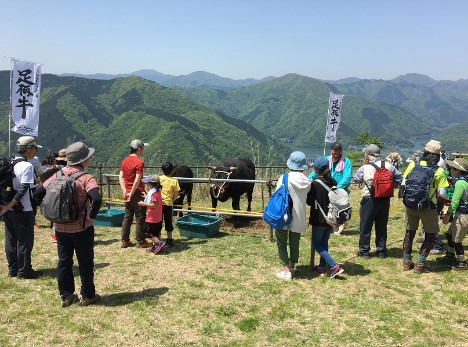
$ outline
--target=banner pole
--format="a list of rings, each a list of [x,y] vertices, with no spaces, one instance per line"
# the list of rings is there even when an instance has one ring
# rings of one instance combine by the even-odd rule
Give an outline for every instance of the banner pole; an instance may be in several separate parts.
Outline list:
[[[9,107],[8,126],[8,156],[11,157],[11,132],[12,106],[12,86],[13,80],[12,82],[13,76],[13,59],[14,58],[10,57],[10,88],[9,103]]]
[[[326,125],[326,131],[324,139],[324,143],[323,156],[325,156],[326,146],[326,139],[328,131],[328,121],[329,115],[331,104],[331,92],[329,92],[329,107],[328,105],[326,120],[327,118]]]

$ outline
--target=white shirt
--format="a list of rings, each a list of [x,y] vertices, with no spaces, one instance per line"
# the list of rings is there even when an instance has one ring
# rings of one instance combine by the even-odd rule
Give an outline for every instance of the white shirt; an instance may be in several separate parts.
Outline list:
[[[30,184],[30,187],[33,188],[35,187],[34,180],[35,177],[34,172],[34,168],[32,164],[27,161],[21,161],[14,166],[14,170],[15,176],[13,179],[13,189],[17,191],[22,183]],[[24,211],[32,211],[31,200],[31,192],[27,192],[21,200],[21,202],[24,208]],[[17,159],[22,158],[20,155],[14,158]]]

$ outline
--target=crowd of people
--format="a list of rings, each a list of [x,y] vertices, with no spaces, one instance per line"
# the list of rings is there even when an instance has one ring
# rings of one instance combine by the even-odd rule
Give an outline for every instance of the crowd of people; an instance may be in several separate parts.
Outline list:
[[[331,233],[342,234],[347,223],[332,226],[325,217],[330,206],[327,187],[344,188],[349,194],[351,181],[360,185],[362,195],[359,211],[359,239],[357,256],[367,259],[373,254],[382,259],[387,257],[387,228],[390,211],[390,201],[394,189],[400,188],[405,208],[405,228],[403,248],[402,271],[427,272],[426,259],[431,254],[440,254],[440,247],[434,251],[434,245],[444,247],[439,234],[439,217],[444,224],[450,224],[445,235],[447,240],[447,249],[444,256],[435,260],[456,270],[465,270],[467,266],[462,243],[468,230],[468,161],[462,157],[445,161],[440,141],[431,140],[426,144],[421,159],[411,161],[403,174],[397,167],[403,161],[398,153],[390,153],[385,159],[381,159],[381,149],[376,144],[370,144],[363,149],[363,163],[352,176],[352,162],[342,154],[342,143],[336,142],[331,145],[330,156],[324,157],[320,156],[313,159],[313,172],[307,177],[302,173],[308,168],[305,153],[294,151],[286,162],[290,171],[288,185],[288,190],[293,202],[293,220],[285,230],[276,230],[277,245],[280,261],[284,268],[276,274],[277,278],[288,280],[293,278],[299,255],[299,239],[306,229],[306,205],[311,206],[310,211],[309,224],[312,228],[312,243],[311,248],[320,254],[319,264],[313,269],[319,276],[327,275],[326,265],[328,265],[330,279],[342,274],[346,271],[331,256],[328,244]],[[375,189],[376,173],[386,170],[391,178],[392,193],[384,196],[376,196]],[[422,238],[417,261],[412,260],[413,243],[420,221],[422,225]],[[411,199],[415,200],[414,192],[421,195],[423,203],[413,207]],[[371,253],[371,232],[375,228],[375,252]],[[429,177],[427,181],[422,180],[420,167],[425,167],[422,172]],[[417,185],[425,181],[428,190],[424,194],[424,188]],[[283,183],[282,175],[277,181],[277,190]],[[447,210],[444,214],[444,206]]]
[[[430,173],[426,205],[415,208],[405,202],[406,230],[404,234],[402,271],[427,272],[426,262],[439,232],[439,216],[449,226],[445,234],[448,250],[437,261],[459,271],[467,268],[463,244],[468,228],[468,163],[466,159],[441,160],[441,143],[432,139],[426,145],[421,159],[410,162],[403,175],[397,167],[402,158],[393,154],[381,160],[381,149],[375,144],[368,145],[363,151],[363,163],[353,175],[351,160],[343,155],[343,146],[337,142],[331,144],[330,157],[318,156],[313,161],[313,172],[307,177],[303,172],[309,168],[304,152],[294,151],[286,162],[289,169],[287,186],[292,203],[292,222],[283,230],[276,230],[278,255],[283,267],[275,276],[288,281],[293,278],[299,258],[300,237],[307,230],[307,204],[310,208],[308,223],[312,228],[311,247],[320,254],[320,262],[313,270],[322,277],[328,274],[331,279],[346,272],[333,258],[329,249],[329,240],[332,233],[342,234],[347,224],[331,225],[326,217],[329,207],[329,190],[334,187],[344,189],[349,195],[351,182],[360,184],[361,190],[358,256],[369,259],[371,255],[371,232],[375,228],[375,253],[378,258],[387,257],[387,227],[390,209],[390,196],[376,197],[373,184],[376,172],[386,169],[391,175],[393,188],[404,187],[404,195],[411,191],[414,178],[419,172]],[[32,136],[22,136],[17,140],[14,160],[13,197],[0,205],[0,215],[5,222],[5,251],[8,264],[8,276],[20,279],[37,279],[43,273],[33,269],[31,258],[34,242],[35,207],[41,204],[51,183],[63,176],[72,176],[74,180],[76,214],[71,221],[52,223],[53,238],[57,245],[57,281],[62,306],[67,307],[78,301],[82,307],[100,302],[94,283],[94,222],[102,203],[98,184],[92,175],[84,171],[90,164],[95,150],[80,142],[73,143],[55,155],[45,157],[41,166],[35,168],[33,164],[41,147]],[[142,156],[147,144],[136,138],[129,144],[130,154],[124,158],[120,166],[119,181],[125,206],[125,212],[121,232],[121,248],[134,245],[130,239],[130,229],[135,219],[135,247],[147,249],[156,255],[165,247],[173,247],[173,203],[178,197],[180,188],[177,180],[171,177],[173,165],[166,161],[161,167],[163,175],[151,174],[145,177]],[[421,220],[423,230],[423,237],[417,260],[412,262],[413,242]],[[77,259],[81,283],[80,298],[76,292],[72,268],[74,255]],[[279,177],[276,188],[282,185],[283,177]],[[162,238],[163,223],[167,238]]]

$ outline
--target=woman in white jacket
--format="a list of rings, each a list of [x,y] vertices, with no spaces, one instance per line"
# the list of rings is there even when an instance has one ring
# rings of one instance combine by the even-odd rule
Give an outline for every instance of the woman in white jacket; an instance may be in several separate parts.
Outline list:
[[[287,166],[291,170],[288,175],[288,189],[292,202],[292,220],[287,229],[283,230],[276,230],[276,237],[279,257],[284,267],[284,269],[275,275],[281,279],[290,280],[294,273],[294,265],[298,262],[299,254],[299,243],[301,235],[306,231],[306,203],[307,195],[310,189],[312,181],[304,175],[303,171],[307,168],[306,157],[304,153],[299,151],[294,151],[290,156],[287,162]],[[277,190],[282,184],[282,175],[277,182]],[[288,253],[288,237],[289,239],[289,256]]]

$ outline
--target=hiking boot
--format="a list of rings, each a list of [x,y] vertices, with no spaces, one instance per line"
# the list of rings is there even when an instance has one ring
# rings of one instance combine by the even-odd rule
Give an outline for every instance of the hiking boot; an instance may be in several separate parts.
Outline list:
[[[166,246],[169,247],[174,247],[174,243],[172,237],[171,239],[167,238],[165,242]]]
[[[359,257],[361,257],[365,259],[370,259],[370,254],[367,252],[358,252],[357,255]]]
[[[343,273],[344,272],[344,268],[343,270],[339,265],[336,265],[336,266],[332,268],[329,276],[331,278],[333,278]]]
[[[71,306],[74,302],[78,300],[78,295],[74,294],[69,294],[62,298],[62,308]]]
[[[386,256],[386,252],[379,252],[378,254],[377,252],[377,257],[381,259],[385,259],[387,255]]]
[[[466,260],[464,261],[457,261],[457,263],[456,264],[452,266],[452,270],[460,271],[461,270],[467,270],[467,262]]]
[[[426,266],[425,263],[415,262],[414,265],[414,270],[413,268],[414,273],[421,274],[427,272]]]
[[[323,277],[321,276],[326,276],[326,271],[324,267],[315,266],[314,268],[314,272],[320,276]]]
[[[24,274],[18,274],[17,277],[19,279],[36,279],[42,276],[43,274],[43,272],[42,271],[38,271],[34,270],[31,269],[30,271]]]
[[[403,271],[409,271],[413,269],[414,267],[414,263],[410,260],[403,260]]]
[[[445,252],[445,256],[436,258],[436,261],[442,264],[453,266],[451,265],[456,265],[457,261],[457,260],[454,253]]]
[[[95,295],[93,298],[87,298],[83,296],[81,299],[79,303],[79,306],[86,306],[95,304],[99,302],[100,300],[100,295],[96,294]]]
[[[276,273],[276,277],[280,279],[286,280],[290,280],[292,279],[292,275],[291,272],[279,271],[281,272]]]
[[[136,246],[136,248],[142,249],[143,248],[148,248],[152,247],[153,244],[151,243],[149,243],[145,240],[141,241],[143,242],[138,242]]]
[[[132,243],[130,240],[122,240],[121,243],[121,248],[127,248],[134,245]]]

